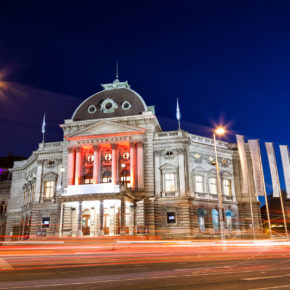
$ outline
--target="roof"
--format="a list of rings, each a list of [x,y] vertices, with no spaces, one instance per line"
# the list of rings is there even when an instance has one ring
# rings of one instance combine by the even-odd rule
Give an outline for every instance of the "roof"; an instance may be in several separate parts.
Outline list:
[[[148,111],[147,107],[144,101],[140,95],[136,92],[131,89],[127,82],[122,83],[118,81],[111,84],[102,85],[105,89],[91,96],[81,103],[74,113],[72,117],[73,121],[79,121],[95,119],[100,119],[116,117],[130,116],[135,115],[142,114],[142,112]]]

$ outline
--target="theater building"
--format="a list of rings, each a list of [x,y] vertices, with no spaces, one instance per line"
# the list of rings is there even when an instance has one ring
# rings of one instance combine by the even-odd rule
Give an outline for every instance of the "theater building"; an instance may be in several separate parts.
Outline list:
[[[26,160],[13,163],[11,192],[7,210],[6,235],[21,238],[40,236],[85,237],[136,235],[160,236],[164,238],[192,238],[218,234],[219,230],[217,180],[213,139],[195,135],[182,130],[163,132],[153,106],[148,106],[140,95],[129,87],[129,83],[116,80],[112,83],[102,85],[103,90],[84,100],[74,112],[71,119],[65,120],[61,127],[65,136],[62,141],[39,144],[39,148]],[[236,144],[217,141],[218,158],[220,174],[226,235],[240,235],[243,231],[251,228],[249,196],[241,192],[241,174],[240,163]],[[256,229],[260,229],[259,203],[255,195],[252,173],[250,171],[250,187],[252,196]],[[249,167],[251,165],[250,156],[248,156]]]

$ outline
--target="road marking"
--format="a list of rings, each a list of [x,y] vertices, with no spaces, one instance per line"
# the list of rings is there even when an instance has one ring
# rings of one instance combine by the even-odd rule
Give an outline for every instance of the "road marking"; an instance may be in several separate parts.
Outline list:
[[[2,270],[13,269],[13,268],[8,262],[1,258],[0,259],[0,269]]]
[[[290,276],[290,274],[287,274],[285,275],[269,276],[256,277],[248,278],[242,278],[239,280],[245,280],[249,281],[256,280],[271,279],[286,277]]]
[[[275,286],[263,288],[254,288],[248,290],[262,290],[273,289],[290,288],[290,284],[285,285]]]

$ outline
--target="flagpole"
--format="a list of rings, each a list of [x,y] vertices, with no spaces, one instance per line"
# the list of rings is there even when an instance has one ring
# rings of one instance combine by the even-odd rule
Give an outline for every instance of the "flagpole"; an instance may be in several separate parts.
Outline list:
[[[44,151],[44,146],[45,134],[45,130],[46,122],[45,117],[46,119],[46,113],[45,113],[43,118],[42,127],[42,148]]]
[[[178,121],[178,130],[182,129],[180,127],[180,119],[181,117],[179,105],[178,99],[177,97],[177,102],[176,113],[176,117]]]

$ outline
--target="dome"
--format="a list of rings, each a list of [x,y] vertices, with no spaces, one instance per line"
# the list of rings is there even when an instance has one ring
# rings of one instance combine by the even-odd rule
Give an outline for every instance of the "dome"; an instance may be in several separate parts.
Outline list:
[[[81,103],[74,113],[72,117],[73,121],[78,121],[96,119],[102,119],[107,118],[128,116],[137,115],[148,110],[146,105],[144,101],[140,95],[131,89],[127,82],[119,82],[118,80],[114,82],[115,83],[102,85],[105,89],[91,96]]]

